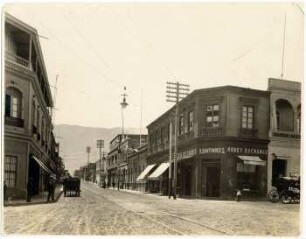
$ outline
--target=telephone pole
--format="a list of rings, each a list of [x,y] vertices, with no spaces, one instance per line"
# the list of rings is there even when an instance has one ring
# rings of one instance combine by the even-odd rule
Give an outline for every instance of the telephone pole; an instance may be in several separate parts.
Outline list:
[[[99,139],[98,141],[97,139],[97,147],[99,150],[99,158],[100,166],[99,175],[100,177],[99,182],[99,186],[103,185],[102,184],[102,148],[104,148],[104,140]]]
[[[190,86],[189,84],[181,84],[181,83],[177,81],[178,82],[167,82],[167,91],[166,89],[167,97],[167,102],[172,102],[176,104],[175,117],[175,128],[174,147],[173,168],[173,177],[171,177],[171,173],[169,173],[169,176],[170,190],[171,191],[171,186],[173,190],[173,199],[176,199],[177,177],[177,157],[178,125],[179,103],[179,101],[185,97],[189,94]],[[169,172],[171,172],[172,162],[171,158],[171,153],[172,151],[170,147],[169,152],[169,162],[170,166],[169,167]],[[169,193],[169,198],[171,197],[171,193],[170,191]],[[170,126],[171,128],[171,123]]]

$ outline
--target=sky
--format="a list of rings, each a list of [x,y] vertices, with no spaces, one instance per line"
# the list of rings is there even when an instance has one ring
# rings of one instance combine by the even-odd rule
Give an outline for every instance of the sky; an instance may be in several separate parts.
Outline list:
[[[269,77],[280,78],[282,71],[282,59],[284,45],[284,78],[293,81],[303,81],[303,56],[304,52],[303,45],[303,10],[295,3],[178,3],[118,3],[30,3],[6,4],[2,10],[37,29],[43,53],[50,85],[57,86],[55,101],[56,112],[54,120],[54,124],[66,124],[109,128],[122,126],[121,107],[123,88],[126,87],[128,107],[124,111],[124,127],[145,127],[171,107],[172,103],[166,102],[166,81],[190,84],[191,91],[202,88],[230,85],[266,90]],[[286,19],[285,44],[283,45],[284,36],[285,14]],[[54,95],[54,87],[50,88]]]

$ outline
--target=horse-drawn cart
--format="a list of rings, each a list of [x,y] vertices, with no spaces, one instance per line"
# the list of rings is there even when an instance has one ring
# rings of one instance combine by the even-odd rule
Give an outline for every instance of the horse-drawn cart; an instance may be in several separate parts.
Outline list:
[[[76,177],[68,177],[63,180],[63,188],[65,198],[68,192],[69,194],[69,196],[80,196],[80,179]]]

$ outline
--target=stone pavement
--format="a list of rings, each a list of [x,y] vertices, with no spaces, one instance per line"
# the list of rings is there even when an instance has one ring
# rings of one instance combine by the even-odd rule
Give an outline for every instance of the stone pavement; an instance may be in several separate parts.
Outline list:
[[[39,193],[41,194],[36,195],[31,198],[31,202],[27,202],[26,199],[17,199],[7,200],[4,202],[4,206],[21,206],[30,205],[43,204],[47,204],[47,198],[48,192],[46,191],[44,192]],[[59,186],[58,185],[55,189],[54,196],[54,200],[53,202],[57,202],[63,192],[61,187]],[[50,202],[52,203],[52,201]]]

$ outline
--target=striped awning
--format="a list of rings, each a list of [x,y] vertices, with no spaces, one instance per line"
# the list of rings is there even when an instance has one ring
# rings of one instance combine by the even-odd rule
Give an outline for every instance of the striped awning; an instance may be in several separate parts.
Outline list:
[[[263,160],[259,158],[261,157],[255,156],[238,156],[244,163],[245,164],[252,165],[261,166],[265,166],[266,164],[267,163]]]
[[[144,180],[145,178],[154,167],[156,164],[151,164],[150,166],[149,164],[137,178],[136,181]]]
[[[32,154],[32,158],[38,163],[40,167],[44,169],[46,172],[50,174],[50,176],[55,178],[56,176],[42,161],[33,155]]]
[[[149,179],[158,179],[168,168],[170,164],[168,162],[166,163],[161,163],[157,168],[148,178]]]

